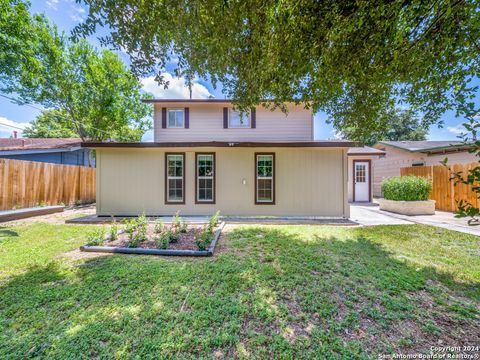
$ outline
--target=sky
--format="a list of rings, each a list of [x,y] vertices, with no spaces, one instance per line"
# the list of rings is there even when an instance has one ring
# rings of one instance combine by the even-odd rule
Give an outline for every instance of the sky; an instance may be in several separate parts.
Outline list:
[[[30,9],[32,13],[43,13],[63,31],[69,32],[79,23],[85,20],[87,12],[84,4],[79,4],[72,0],[32,0],[32,5]],[[0,97],[0,137],[10,137],[15,129],[21,136],[21,130],[28,126],[29,122],[33,121],[40,112],[41,106],[35,104],[19,106],[7,99]],[[189,92],[183,78],[178,78],[173,75],[173,64],[169,64],[166,69],[165,78],[171,82],[167,90],[155,84],[153,76],[141,79],[144,90],[151,93],[157,98],[189,98]],[[462,131],[463,118],[455,118],[454,112],[448,112],[443,115],[444,127],[439,129],[437,125],[431,125],[428,136],[428,140],[455,140]],[[216,98],[224,98],[220,86],[215,89],[207,79],[197,79],[193,83],[192,98],[206,98],[212,95]],[[326,123],[326,114],[318,112],[315,116],[314,136],[316,140],[335,138],[336,133],[332,126]],[[142,141],[152,141],[152,130],[144,135]],[[90,37],[90,41],[99,47],[99,44],[95,37]],[[129,58],[122,53],[118,53],[127,64]],[[480,80],[476,79],[478,83],[473,85],[480,85]]]

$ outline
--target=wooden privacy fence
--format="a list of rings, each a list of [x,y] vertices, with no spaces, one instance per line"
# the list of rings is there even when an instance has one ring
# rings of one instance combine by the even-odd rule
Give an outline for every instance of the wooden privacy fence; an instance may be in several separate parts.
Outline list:
[[[472,191],[470,186],[459,184],[455,185],[453,180],[450,180],[452,176],[452,172],[462,172],[464,176],[467,176],[468,170],[478,166],[478,162],[468,163],[470,164],[449,164],[451,171],[446,167],[442,165],[430,166],[402,167],[400,172],[402,176],[407,175],[414,175],[429,178],[432,182],[432,190],[430,195],[430,199],[435,200],[437,210],[451,211],[452,212],[457,210],[457,201],[462,199],[469,202],[474,205],[480,206],[480,201],[476,198],[476,194]]]
[[[95,169],[81,166],[61,165],[46,163],[4,159],[0,159],[0,210],[7,210],[15,208],[23,208],[37,206],[41,205],[72,204],[79,202],[83,203],[94,202],[95,198],[96,185],[95,178]]]

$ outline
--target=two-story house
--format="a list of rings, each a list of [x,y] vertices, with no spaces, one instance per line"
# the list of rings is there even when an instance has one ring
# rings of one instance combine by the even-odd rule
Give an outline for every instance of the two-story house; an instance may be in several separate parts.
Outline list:
[[[144,212],[148,215],[172,215],[179,209],[182,215],[210,215],[219,209],[223,215],[254,216],[280,216],[349,217],[347,182],[347,150],[353,143],[346,141],[313,141],[313,115],[311,109],[305,109],[302,105],[288,104],[288,115],[279,110],[272,111],[260,106],[247,113],[235,111],[230,101],[217,99],[191,100],[170,100],[158,99],[149,101],[154,105],[154,142],[126,143],[87,143],[82,146],[97,149],[97,214],[101,216],[122,215],[136,215]]]

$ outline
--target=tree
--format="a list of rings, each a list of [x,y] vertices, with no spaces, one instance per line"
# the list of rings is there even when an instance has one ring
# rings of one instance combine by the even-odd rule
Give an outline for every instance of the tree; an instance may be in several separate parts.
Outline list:
[[[381,140],[399,141],[414,140],[426,140],[426,136],[428,132],[428,128],[411,109],[401,110],[397,108],[393,108],[381,116],[376,123],[375,129],[366,134],[362,130],[357,127],[352,127],[341,130],[344,138],[358,141],[370,146]]]
[[[18,81],[21,76],[25,82],[30,77],[30,84],[36,76],[37,72],[41,66],[42,62],[42,55],[46,54],[50,52],[46,47],[52,43],[47,40],[53,40],[48,29],[48,21],[41,15],[30,16],[29,11],[29,4],[22,0],[0,0],[0,90],[4,92],[11,92],[19,86]],[[57,36],[56,40],[61,40]],[[43,51],[39,50],[43,47]]]
[[[72,127],[72,122],[65,111],[57,110],[44,110],[23,132],[23,136],[30,138],[69,138],[78,137],[78,135]]]
[[[480,14],[477,0],[410,1],[402,0],[378,1],[361,1],[347,0],[333,1],[261,0],[242,1],[224,0],[135,1],[83,0],[89,7],[88,19],[74,30],[76,36],[94,35],[98,26],[108,26],[113,32],[100,40],[130,54],[133,70],[138,74],[145,74],[155,71],[158,75],[174,55],[178,60],[177,73],[210,76],[214,83],[220,81],[227,96],[236,100],[239,106],[245,108],[260,103],[265,99],[273,99],[275,106],[292,99],[326,112],[338,130],[356,127],[367,134],[382,114],[398,102],[411,105],[413,110],[423,112],[426,125],[438,122],[441,114],[448,109],[461,109],[460,105],[473,102],[473,96],[478,88],[469,85],[470,80],[479,73]],[[158,76],[159,83],[165,80]]]
[[[33,124],[27,134],[51,136],[64,135],[74,133],[83,140],[103,141],[107,140],[138,141],[146,130],[151,129],[151,120],[147,118],[152,109],[141,100],[152,97],[141,92],[141,84],[116,54],[109,50],[96,50],[85,38],[73,43],[64,34],[57,31],[56,27],[40,16],[29,20],[35,25],[32,29],[38,33],[31,42],[35,51],[19,57],[16,66],[6,68],[2,75],[5,80],[1,85],[0,91],[17,94],[19,103],[34,103],[43,105],[47,110]],[[10,0],[16,3],[22,16],[31,16],[25,11],[26,3]],[[32,27],[23,28],[23,24],[14,27],[22,31],[31,31]],[[11,15],[8,21],[18,21],[17,17]],[[10,39],[16,35],[11,33]],[[30,64],[36,65],[29,69]]]
[[[475,154],[479,159],[478,165],[473,168],[468,170],[467,174],[452,171],[452,179],[455,185],[462,184],[469,186],[476,195],[477,202],[472,202],[462,199],[456,203],[458,208],[456,215],[457,218],[469,218],[468,223],[470,225],[480,225],[480,208],[478,205],[480,202],[480,140],[477,136],[480,131],[480,121],[478,121],[479,114],[471,113],[467,120],[463,125],[466,131],[461,136],[463,139],[464,144],[472,147],[470,152]],[[448,157],[443,160],[443,165],[448,167]]]

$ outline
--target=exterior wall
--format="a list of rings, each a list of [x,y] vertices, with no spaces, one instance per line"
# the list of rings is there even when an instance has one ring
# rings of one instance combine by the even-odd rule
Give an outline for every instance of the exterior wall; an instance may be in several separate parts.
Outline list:
[[[8,159],[30,161],[59,164],[68,165],[72,165],[89,166],[88,157],[91,152],[87,149],[79,149],[81,150],[58,152],[43,152],[25,154],[5,155],[0,155],[0,158],[4,158]],[[95,165],[95,160],[93,157],[91,160],[91,166],[94,167]]]
[[[374,178],[373,159],[375,159],[379,156],[374,156],[362,155],[360,156],[348,156],[348,180],[347,184],[348,188],[348,200],[349,202],[353,202],[353,175],[354,177],[353,168],[353,161],[355,160],[366,161],[370,160],[371,162],[370,174],[371,182],[371,190],[370,190],[373,197],[373,182]]]
[[[393,176],[400,176],[400,167],[411,167],[413,162],[424,161],[426,166],[435,165],[439,165],[439,162],[443,160],[447,157],[450,164],[468,163],[471,162],[478,161],[474,155],[467,152],[459,152],[455,153],[430,155],[423,153],[411,152],[387,146],[381,146],[377,145],[375,148],[384,149],[386,153],[384,157],[374,158],[372,166],[374,175],[373,180],[373,197],[381,197],[381,183],[383,179]]]
[[[223,108],[232,106],[227,103],[154,103],[154,142],[206,141],[313,141],[313,115],[311,110],[306,110],[303,106],[291,104],[288,107],[288,114],[286,115],[280,110],[271,111],[260,106],[256,108],[256,128],[223,129]],[[161,125],[161,108],[182,108],[189,107],[189,129],[163,129]]]
[[[473,154],[465,151],[463,152],[454,153],[446,154],[438,154],[427,156],[425,158],[426,166],[435,165],[439,165],[439,162],[444,160],[447,156],[448,160],[448,163],[453,164],[462,164],[466,163],[475,162],[479,159]]]
[[[223,215],[282,216],[304,216],[349,217],[346,182],[347,178],[347,148],[236,148],[203,148],[115,148],[97,148],[97,214],[106,216],[115,215],[138,215],[144,211],[147,215],[171,215],[179,209],[183,215],[210,215],[219,209]],[[195,152],[216,152],[216,204],[195,204]],[[186,152],[185,181],[186,204],[165,205],[165,152]],[[255,169],[254,152],[275,152],[275,205],[255,205]]]

